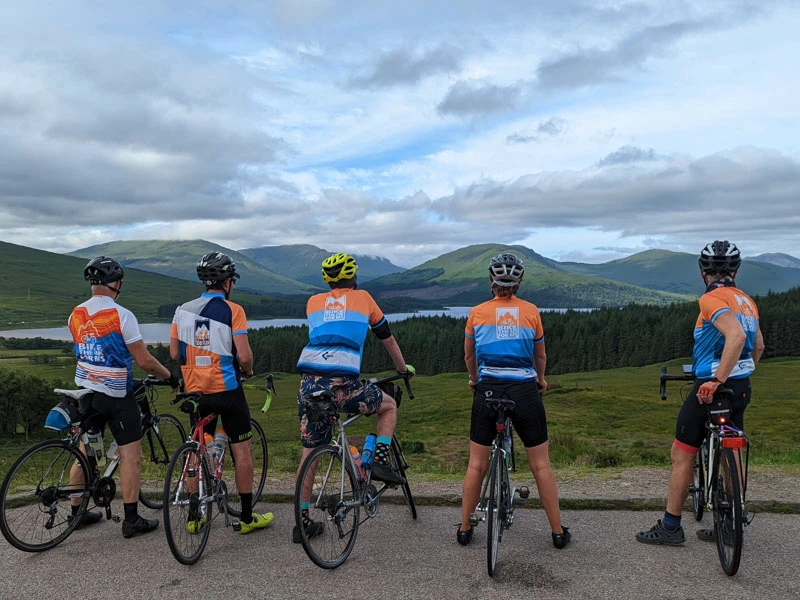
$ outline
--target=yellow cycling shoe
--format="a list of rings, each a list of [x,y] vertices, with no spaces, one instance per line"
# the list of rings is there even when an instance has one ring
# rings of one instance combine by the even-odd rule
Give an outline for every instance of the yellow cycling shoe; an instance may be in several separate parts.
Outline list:
[[[262,529],[268,527],[272,522],[274,517],[273,513],[269,513],[259,514],[253,513],[251,523],[245,523],[240,521],[234,525],[234,530],[242,534],[246,534],[258,529]]]
[[[194,520],[187,522],[187,531],[191,534],[198,534],[207,523],[207,516],[203,516],[200,520]]]

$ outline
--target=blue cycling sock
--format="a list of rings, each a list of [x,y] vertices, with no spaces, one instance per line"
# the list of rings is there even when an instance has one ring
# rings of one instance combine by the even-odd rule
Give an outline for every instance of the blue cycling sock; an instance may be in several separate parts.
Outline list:
[[[676,531],[681,525],[681,515],[673,515],[669,512],[665,511],[662,521],[665,528],[669,531]]]
[[[377,438],[376,442],[375,461],[381,464],[387,464],[388,462],[389,449],[391,444],[391,438],[386,436],[381,436]]]

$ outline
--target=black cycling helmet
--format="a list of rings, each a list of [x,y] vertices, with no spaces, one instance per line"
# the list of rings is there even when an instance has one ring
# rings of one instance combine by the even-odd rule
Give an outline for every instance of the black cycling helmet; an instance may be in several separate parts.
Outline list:
[[[228,255],[218,252],[212,252],[203,256],[198,262],[196,268],[198,278],[208,287],[221,283],[230,278],[239,278],[240,276],[235,270],[235,263]]]
[[[740,252],[736,245],[726,240],[723,241],[717,240],[705,246],[701,251],[698,261],[700,268],[704,273],[713,274],[729,274],[738,271],[741,265],[741,259]]]
[[[489,271],[493,286],[497,285],[501,287],[511,287],[519,285],[524,274],[524,263],[515,255],[507,253],[502,253],[493,257],[489,264]]]
[[[84,279],[88,281],[93,285],[106,285],[123,279],[124,275],[124,271],[121,265],[112,258],[104,256],[100,256],[89,261],[84,270]]]

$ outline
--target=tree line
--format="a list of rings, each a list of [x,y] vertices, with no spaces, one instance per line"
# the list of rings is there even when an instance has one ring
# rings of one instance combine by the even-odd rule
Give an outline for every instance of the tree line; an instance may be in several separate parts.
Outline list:
[[[693,331],[698,313],[696,301],[663,306],[631,305],[621,308],[606,308],[588,312],[542,312],[548,359],[547,374],[554,375],[629,366],[643,366],[692,355]],[[463,346],[466,319],[446,316],[414,317],[390,324],[407,361],[421,374],[429,375],[464,371]],[[61,380],[47,381],[36,376],[0,369],[0,433],[40,431],[48,410],[55,404],[53,387],[73,387],[71,381],[65,385]],[[766,346],[764,357],[800,356],[800,287],[785,292],[756,297]],[[307,326],[253,329],[248,334],[255,359],[255,373],[294,372],[299,355],[308,338]],[[393,369],[393,365],[381,342],[374,336],[368,335],[363,361],[363,372],[372,373]],[[20,344],[15,340],[0,339],[6,349],[30,349],[61,348],[71,343],[30,340]],[[156,357],[169,368],[177,369],[178,365],[170,359],[168,345],[158,345],[151,348]]]

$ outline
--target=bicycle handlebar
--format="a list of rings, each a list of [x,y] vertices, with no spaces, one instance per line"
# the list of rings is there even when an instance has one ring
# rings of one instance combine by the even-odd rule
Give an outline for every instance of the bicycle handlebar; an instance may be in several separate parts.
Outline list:
[[[668,366],[664,365],[661,367],[660,384],[660,395],[662,400],[667,400],[666,385],[666,381],[693,381],[696,377],[691,373],[685,373],[682,375],[668,375]]]
[[[404,380],[405,386],[409,399],[414,399],[414,395],[410,383],[412,375],[409,371],[405,373],[397,373],[393,375],[378,379],[376,378],[372,378],[368,380],[371,383],[376,384],[387,383],[402,379]]]

